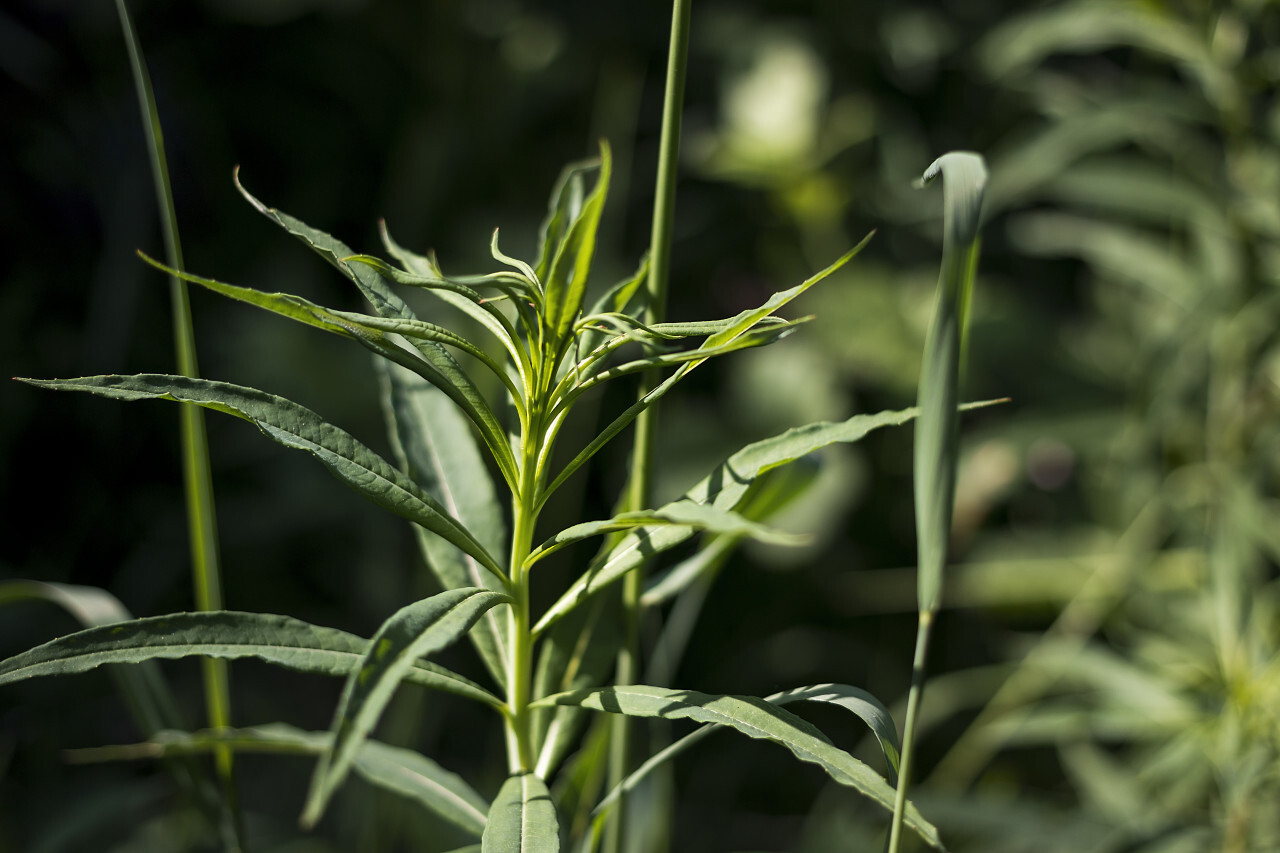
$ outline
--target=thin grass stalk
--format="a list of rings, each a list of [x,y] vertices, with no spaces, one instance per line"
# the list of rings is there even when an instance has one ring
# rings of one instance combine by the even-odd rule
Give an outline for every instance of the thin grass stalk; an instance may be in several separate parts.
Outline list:
[[[203,410],[194,404],[180,405],[180,428],[182,448],[184,489],[191,548],[195,606],[199,611],[223,610],[219,554],[211,472]],[[161,126],[152,85],[125,0],[115,0],[143,118],[167,262],[174,270],[184,268]],[[187,284],[176,276],[170,278],[171,314],[178,372],[190,378],[199,375]],[[230,685],[226,661],[220,659],[202,658],[207,718],[212,729],[230,728]],[[238,825],[233,753],[229,746],[215,750],[215,764],[226,801]]]
[[[959,386],[965,333],[978,255],[978,227],[986,173],[982,157],[968,152],[952,152],[938,159],[925,172],[922,183],[944,175],[944,235],[943,254],[934,317],[927,336],[918,395],[920,413],[915,429],[913,469],[918,551],[918,627],[894,810],[886,847],[892,853],[899,849],[914,757],[915,731],[927,676],[926,667],[930,637],[940,602],[954,502],[958,455],[958,420]]]
[[[650,325],[662,321],[668,292],[683,103],[688,55],[692,0],[674,0],[673,7],[650,245],[650,267],[646,285],[645,323]],[[652,503],[652,471],[657,421],[657,404],[648,408],[637,417],[627,499],[628,509],[641,510]],[[639,567],[626,575],[623,582],[624,636],[615,671],[615,683],[619,685],[633,683],[640,669],[640,619],[643,570]],[[626,716],[618,715],[612,721],[609,768],[609,788],[617,788],[630,772],[630,724]],[[620,801],[614,810],[605,841],[605,853],[621,853],[626,821],[625,801]],[[655,388],[660,378],[655,370],[642,375],[639,394],[642,398]]]

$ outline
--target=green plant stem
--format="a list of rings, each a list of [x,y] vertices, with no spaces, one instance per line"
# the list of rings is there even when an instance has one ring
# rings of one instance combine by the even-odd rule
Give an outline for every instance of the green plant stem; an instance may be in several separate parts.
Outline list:
[[[223,610],[218,542],[212,480],[203,410],[194,404],[180,406],[180,421],[184,487],[191,547],[195,606],[201,611]],[[184,267],[160,121],[151,83],[125,0],[116,1],[144,123],[167,261],[174,270]],[[171,316],[178,372],[192,378],[199,376],[189,298],[185,282],[175,276],[170,278]],[[212,729],[231,727],[230,682],[225,660],[204,657],[202,661],[207,717]],[[237,819],[233,753],[229,746],[215,750],[215,764],[229,805]]]
[[[528,707],[530,701],[533,670],[533,638],[530,630],[529,595],[529,576],[524,564],[532,549],[538,512],[539,460],[546,437],[542,411],[531,405],[522,438],[520,486],[513,508],[514,519],[509,572],[512,602],[509,608],[511,646],[507,677],[508,689],[507,744],[509,770],[511,774],[533,771],[535,763],[531,731],[531,717]]]
[[[929,642],[935,615],[934,611],[920,611],[919,616],[911,683],[902,740],[903,746],[898,774],[898,784],[887,847],[888,853],[897,853],[901,837],[910,778],[914,757],[915,732],[918,714],[923,695],[926,678],[926,666]]]
[[[646,323],[658,323],[664,315],[669,281],[683,102],[687,66],[692,0],[674,0],[667,69],[650,247],[650,269],[646,284],[647,296],[645,314]],[[628,509],[639,510],[651,505],[652,465],[655,442],[657,405],[645,410],[637,419],[628,491]],[[639,628],[643,579],[642,568],[636,568],[623,581],[624,636],[615,671],[615,682],[620,685],[634,682],[639,671],[640,645]],[[609,788],[617,787],[630,771],[630,727],[627,717],[620,715],[613,720],[610,750]],[[620,853],[625,825],[625,801],[620,801],[613,812],[605,842],[605,853]],[[659,378],[656,373],[647,373],[641,378],[640,395],[645,396],[655,387]]]

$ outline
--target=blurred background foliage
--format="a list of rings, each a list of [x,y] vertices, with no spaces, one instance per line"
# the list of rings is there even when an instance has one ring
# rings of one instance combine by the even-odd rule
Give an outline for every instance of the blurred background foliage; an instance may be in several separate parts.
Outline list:
[[[1280,849],[1280,334],[1280,8],[1271,0],[966,3],[701,0],[695,6],[670,318],[724,317],[817,270],[874,227],[872,247],[800,306],[819,319],[779,345],[710,366],[663,405],[660,484],[675,493],[740,444],[795,424],[911,404],[940,247],[940,195],[911,185],[936,154],[960,147],[984,152],[992,175],[968,366],[968,398],[1010,396],[1012,403],[967,416],[950,578],[926,695],[918,802],[957,851],[1260,851]],[[356,309],[346,283],[245,206],[229,181],[233,165],[256,196],[373,253],[380,216],[404,246],[437,249],[447,271],[487,272],[489,232],[500,225],[508,253],[528,256],[554,176],[608,136],[619,158],[595,280],[608,284],[632,269],[647,242],[669,8],[573,0],[210,0],[132,5],[160,102],[188,268],[224,280]],[[54,376],[171,370],[167,292],[133,251],[160,251],[144,143],[114,8],[108,2],[17,0],[0,11],[0,81],[5,192],[0,195],[0,351],[7,375]],[[909,431],[896,430],[826,456],[813,489],[781,522],[816,535],[802,551],[749,547],[723,569],[672,683],[707,691],[757,693],[831,679],[861,685],[890,703],[905,694],[914,626]],[[0,482],[5,510],[0,576],[104,586],[140,616],[190,608],[174,411],[42,393],[8,382],[0,387]],[[209,420],[229,608],[279,612],[368,634],[396,607],[431,590],[407,529],[335,486],[318,467],[225,418]],[[107,677],[99,674],[7,687],[0,696],[0,851],[185,850],[191,822],[154,764],[67,764],[62,750],[138,739]],[[720,737],[678,765],[677,851],[878,849],[879,815],[778,750]],[[199,292],[192,296],[203,373],[293,397],[385,451],[372,371],[355,348]],[[295,823],[310,766],[295,759],[243,757],[239,770],[256,850],[449,850],[447,832],[355,781],[315,835],[299,836]],[[497,727],[405,687],[380,736],[423,749],[491,795],[502,781]],[[340,685],[238,662],[233,671],[236,722],[327,727]],[[5,607],[0,652],[6,656],[75,627],[46,604]],[[605,516],[623,475],[620,452],[547,519]],[[198,726],[199,667],[183,662],[165,666]],[[811,718],[850,749],[862,734],[820,709]],[[462,647],[446,663],[480,673]]]

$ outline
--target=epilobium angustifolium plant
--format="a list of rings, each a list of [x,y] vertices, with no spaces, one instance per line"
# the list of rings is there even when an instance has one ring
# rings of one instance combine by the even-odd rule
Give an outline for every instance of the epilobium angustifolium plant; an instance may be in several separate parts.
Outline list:
[[[540,514],[560,488],[693,371],[712,358],[774,343],[804,325],[777,312],[855,257],[865,240],[810,278],[731,318],[672,322],[655,316],[654,278],[666,279],[675,138],[671,133],[658,190],[668,212],[655,218],[654,262],[592,300],[591,267],[612,168],[610,147],[602,141],[598,159],[567,166],[551,195],[534,258],[510,258],[492,234],[493,272],[466,276],[447,275],[435,259],[402,247],[383,229],[387,259],[356,252],[337,239],[240,191],[260,213],[311,248],[357,288],[370,306],[368,313],[329,309],[292,294],[263,292],[184,272],[179,259],[145,260],[173,277],[352,341],[373,354],[395,457],[387,460],[310,409],[262,390],[188,375],[142,374],[24,382],[129,401],[159,398],[248,420],[278,444],[308,452],[349,488],[414,524],[421,550],[443,590],[391,613],[370,640],[282,615],[218,609],[104,623],[34,648],[0,664],[0,683],[169,658],[256,659],[301,672],[346,679],[327,734],[277,724],[238,730],[217,716],[205,732],[178,732],[161,713],[145,729],[154,755],[181,756],[204,751],[221,755],[225,802],[235,801],[229,771],[234,750],[273,750],[317,755],[301,821],[313,827],[351,772],[405,796],[471,835],[485,853],[594,848],[626,794],[648,773],[720,726],[775,743],[893,813],[892,846],[903,824],[940,850],[938,833],[896,789],[900,768],[905,778],[930,622],[937,603],[954,482],[957,381],[964,307],[975,265],[977,219],[985,173],[976,154],[948,154],[929,170],[946,178],[946,239],[938,309],[926,356],[916,453],[921,539],[921,632],[905,749],[883,704],[861,689],[837,683],[803,686],[761,699],[639,684],[614,668],[615,654],[629,640],[603,628],[599,607],[650,607],[690,584],[697,572],[640,573],[698,533],[714,534],[703,542],[793,539],[761,522],[769,503],[760,497],[771,472],[835,442],[854,442],[881,426],[906,423],[917,411],[888,412],[799,427],[740,449],[677,499],[656,507],[620,501],[613,517],[584,519],[544,538],[538,535]],[[506,739],[507,779],[492,801],[423,755],[379,742],[370,736],[400,685],[408,680],[489,712]],[[704,725],[634,769],[614,758],[613,787],[585,825],[571,832],[549,789],[581,735],[588,711],[637,718],[687,719]],[[879,770],[859,760],[784,706],[801,701],[833,703],[861,716],[883,748]],[[642,394],[581,446],[559,448],[562,430],[578,402],[613,379],[643,375]],[[590,563],[541,610],[533,606],[541,561],[584,539],[602,542]],[[481,338],[465,337],[413,309],[400,293],[423,290],[474,321]],[[482,685],[431,662],[432,655],[465,637],[473,643],[490,679]],[[677,4],[671,75],[682,77],[688,3]],[[132,695],[162,706],[166,692],[152,669],[147,681],[128,685]],[[230,807],[212,812],[231,848],[241,843]],[[679,87],[669,87],[667,127],[678,117]],[[201,785],[199,767],[174,763]],[[624,578],[634,594],[614,599]]]

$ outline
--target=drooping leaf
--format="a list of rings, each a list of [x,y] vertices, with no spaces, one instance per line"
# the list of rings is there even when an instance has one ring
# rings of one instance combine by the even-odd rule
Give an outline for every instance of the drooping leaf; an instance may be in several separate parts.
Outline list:
[[[378,368],[382,385],[382,401],[393,448],[404,472],[472,532],[488,553],[503,553],[507,536],[501,507],[490,476],[465,419],[442,393],[416,375],[378,360]],[[502,591],[504,584],[472,556],[436,536],[418,529],[418,542],[428,566],[444,588],[481,587]],[[493,678],[504,686],[509,645],[507,620],[494,610],[488,610],[469,634]]]
[[[419,659],[448,645],[467,632],[488,609],[509,600],[505,594],[483,589],[465,588],[447,591],[404,607],[385,622],[371,640],[359,665],[349,673],[332,726],[334,741],[317,763],[301,821],[307,827],[313,826],[319,819],[329,799],[345,778],[359,749],[397,689]]]
[[[235,175],[235,183],[242,196],[261,213],[294,236],[320,255],[357,286],[379,315],[386,317],[397,317],[407,319],[416,319],[414,312],[400,296],[390,289],[373,268],[349,260],[355,253],[344,243],[330,235],[274,208],[269,207],[248,192],[240,182],[237,168]]]
[[[250,388],[222,382],[164,375],[143,374],[134,376],[101,376],[64,380],[21,380],[42,387],[81,391],[122,400],[161,399],[190,402],[248,420],[269,437],[285,446],[307,451],[317,458],[340,480],[375,504],[415,522],[466,552],[497,575],[502,576],[500,566],[468,530],[416,484],[345,431],[322,420],[316,413],[291,401]]]
[[[371,316],[358,313],[329,309],[292,294],[265,292],[229,284],[172,269],[140,252],[139,256],[156,268],[230,298],[256,306],[312,327],[352,339],[388,346],[395,345],[386,339],[386,334],[397,334],[411,340],[447,345],[466,353],[488,368],[518,397],[519,392],[503,367],[499,365],[485,352],[461,336],[442,327],[416,319]]]
[[[840,684],[823,684],[798,688],[764,697],[766,702],[780,706],[800,701],[810,701],[837,704],[856,714],[869,726],[879,742],[889,768],[889,784],[896,784],[899,755],[899,741],[894,723],[886,708],[871,694],[859,688]],[[716,724],[706,724],[672,743],[649,758],[597,804],[596,813],[602,812],[620,797],[634,789],[650,773],[720,729]]]
[[[90,628],[48,642],[0,662],[0,685],[35,677],[83,673],[105,664],[135,664],[150,660],[204,656],[228,659],[253,658],[300,672],[346,677],[360,661],[370,641],[337,629],[318,626],[282,615],[229,611],[167,614]],[[406,679],[418,684],[469,698],[499,709],[504,703],[478,685],[435,664],[420,661],[413,664]]]
[[[478,838],[483,831],[490,805],[461,778],[420,753],[367,738],[358,751],[352,766],[353,771],[374,785],[412,801]],[[159,733],[148,742],[131,746],[98,748],[78,751],[77,760],[85,760],[88,752],[94,759],[109,760],[202,753],[224,746],[239,752],[317,756],[329,749],[332,739],[330,732],[308,732],[286,724],[273,723],[252,727],[202,731],[192,733],[170,730]]]
[[[500,790],[492,805],[482,839],[482,853],[556,853],[560,850],[559,825],[554,804],[543,780],[533,773],[523,773],[509,777]]]
[[[685,719],[729,727],[752,738],[769,740],[785,747],[801,760],[818,765],[836,782],[851,787],[889,811],[893,811],[895,792],[886,780],[865,764],[830,743],[821,732],[802,719],[759,698],[702,694],[697,692],[639,685],[577,691],[551,697],[541,702],[570,704],[635,717],[653,717],[667,719]],[[944,849],[935,827],[925,820],[913,806],[908,806],[905,822],[927,842],[939,850]]]

